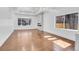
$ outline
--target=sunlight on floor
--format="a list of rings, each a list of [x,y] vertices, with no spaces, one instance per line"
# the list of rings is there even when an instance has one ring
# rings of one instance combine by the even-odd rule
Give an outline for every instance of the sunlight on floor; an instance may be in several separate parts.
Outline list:
[[[55,40],[59,38],[54,37],[52,38],[48,38],[48,40]]]
[[[53,36],[47,35],[45,35],[44,38],[48,38]]]
[[[66,48],[70,46],[71,44],[62,40],[56,40],[52,42],[58,45],[63,48]]]

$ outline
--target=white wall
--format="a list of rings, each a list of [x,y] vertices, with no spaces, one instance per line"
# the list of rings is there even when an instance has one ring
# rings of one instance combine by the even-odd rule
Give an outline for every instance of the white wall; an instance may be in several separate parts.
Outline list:
[[[9,26],[13,25],[13,21],[12,23],[13,19],[12,21],[12,15],[8,7],[1,7],[0,10],[0,26]]]
[[[44,24],[43,28],[44,26],[44,31],[54,34],[59,36],[64,37],[68,39],[76,41],[75,40],[75,35],[77,31],[71,30],[62,29],[58,29],[55,27],[56,19],[55,20],[56,16],[57,15],[64,14],[66,13],[56,12],[58,13],[54,12],[48,12],[44,14],[44,22],[43,26]]]
[[[41,13],[36,16],[37,18],[37,23],[40,23],[42,26],[37,26],[38,28],[36,29],[41,30],[43,31],[43,13]]]
[[[0,46],[2,46],[2,45],[7,39],[13,31],[14,29],[13,28],[13,24],[12,15],[10,11],[7,7],[1,7],[0,10]]]

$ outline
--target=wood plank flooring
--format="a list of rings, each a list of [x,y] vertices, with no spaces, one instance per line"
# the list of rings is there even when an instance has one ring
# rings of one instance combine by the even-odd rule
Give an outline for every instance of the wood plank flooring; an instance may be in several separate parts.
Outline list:
[[[12,34],[3,45],[4,46],[0,47],[0,51],[74,51],[74,47],[75,43],[74,41],[67,40],[63,38],[57,37],[59,36],[52,35],[48,33],[39,31],[40,30],[15,30]]]

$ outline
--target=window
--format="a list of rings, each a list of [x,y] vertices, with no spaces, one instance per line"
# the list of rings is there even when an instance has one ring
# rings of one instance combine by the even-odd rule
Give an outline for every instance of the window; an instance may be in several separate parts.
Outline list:
[[[56,27],[59,28],[64,28],[65,27],[64,22],[64,16],[57,16],[56,19]]]
[[[77,30],[78,28],[78,13],[71,13],[73,14],[69,14],[62,16],[57,16],[56,19],[56,28],[62,28],[69,29],[73,29]]]
[[[18,25],[27,26],[25,25],[30,25],[31,23],[31,19],[27,18],[18,18]]]
[[[65,16],[65,28],[68,29],[78,29],[78,13],[72,13],[74,14],[69,14]]]

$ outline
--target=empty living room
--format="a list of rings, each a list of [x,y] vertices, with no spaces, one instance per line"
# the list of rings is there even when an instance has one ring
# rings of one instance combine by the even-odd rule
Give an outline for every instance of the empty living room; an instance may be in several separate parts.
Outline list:
[[[78,34],[79,26],[79,7],[0,7],[0,51],[75,51],[79,50],[79,32]]]

